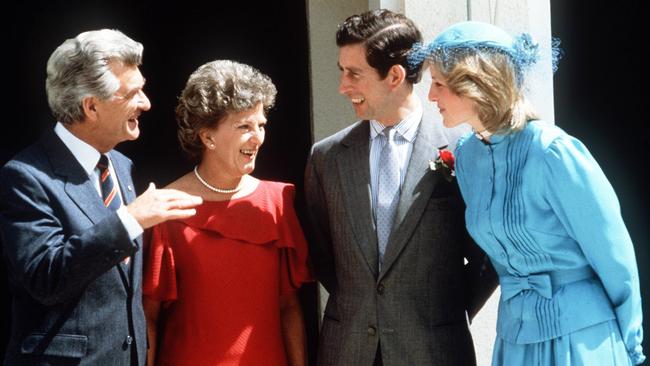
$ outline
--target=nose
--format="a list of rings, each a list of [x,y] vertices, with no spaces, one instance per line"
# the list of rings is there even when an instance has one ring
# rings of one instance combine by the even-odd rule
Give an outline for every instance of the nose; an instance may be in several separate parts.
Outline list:
[[[263,127],[259,127],[255,129],[251,135],[251,141],[255,143],[261,145],[263,144],[265,137],[265,130]]]
[[[151,107],[151,104],[149,99],[144,92],[145,91],[140,91],[138,95],[138,104],[140,109],[144,111],[148,111]]]
[[[432,102],[437,102],[438,100],[438,94],[436,89],[434,85],[432,84],[430,87],[428,95],[428,100]]]
[[[350,90],[350,86],[346,79],[345,75],[342,72],[339,81],[339,85],[338,92],[341,94],[345,94]]]

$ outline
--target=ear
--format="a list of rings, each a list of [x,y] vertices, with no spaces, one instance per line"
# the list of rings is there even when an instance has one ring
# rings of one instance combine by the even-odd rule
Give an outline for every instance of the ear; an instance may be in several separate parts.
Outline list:
[[[214,148],[214,141],[209,130],[204,128],[199,131],[199,137],[201,140],[204,146],[208,149],[210,149]]]
[[[93,121],[95,121],[98,119],[97,106],[97,98],[93,96],[89,96],[82,99],[82,106],[86,119]]]
[[[406,70],[402,65],[396,64],[389,69],[387,77],[392,88],[393,87],[397,87],[401,85],[405,81],[406,75]]]

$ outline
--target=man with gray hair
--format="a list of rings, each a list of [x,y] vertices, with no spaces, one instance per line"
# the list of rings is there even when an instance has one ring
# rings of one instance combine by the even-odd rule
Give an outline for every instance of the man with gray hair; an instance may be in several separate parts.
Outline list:
[[[139,137],[139,116],[151,106],[143,90],[145,80],[140,72],[143,46],[116,30],[104,29],[82,33],[60,45],[52,54],[47,64],[46,90],[50,107],[57,122],[53,130],[46,132],[40,140],[17,155],[0,170],[0,231],[10,285],[13,292],[11,336],[5,357],[6,365],[144,365],[146,352],[146,326],[141,300],[142,242],[141,235],[144,229],[167,220],[192,216],[201,199],[176,190],[158,190],[153,184],[136,199],[131,176],[132,161],[113,149],[120,142]]]

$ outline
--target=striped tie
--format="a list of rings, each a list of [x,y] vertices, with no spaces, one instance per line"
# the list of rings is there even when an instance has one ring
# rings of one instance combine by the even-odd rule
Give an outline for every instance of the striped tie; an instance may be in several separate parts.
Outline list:
[[[112,210],[116,211],[121,205],[121,199],[117,192],[117,187],[111,175],[109,167],[109,163],[107,155],[101,154],[97,167],[100,173],[100,184],[103,202],[105,206]],[[126,257],[122,262],[123,265],[128,266],[130,257]]]
[[[105,154],[102,154],[97,165],[100,173],[100,183],[102,195],[103,202],[105,206],[113,210],[117,210],[121,205],[120,197],[117,193],[117,188],[111,175],[109,167],[108,158]]]

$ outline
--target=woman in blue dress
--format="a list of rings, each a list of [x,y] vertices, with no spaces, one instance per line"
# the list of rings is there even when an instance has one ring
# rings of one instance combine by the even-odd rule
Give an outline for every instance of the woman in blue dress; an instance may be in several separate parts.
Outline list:
[[[635,365],[644,361],[641,343],[643,336],[639,276],[632,242],[622,219],[617,197],[598,164],[583,144],[557,127],[539,120],[523,95],[524,72],[539,59],[537,46],[529,35],[511,36],[499,28],[480,22],[463,22],[446,29],[431,44],[412,50],[412,62],[425,62],[433,77],[428,99],[437,104],[446,127],[469,123],[474,132],[461,140],[456,149],[456,174],[466,205],[466,219],[468,231],[489,256],[500,277],[501,291],[493,365]]]

